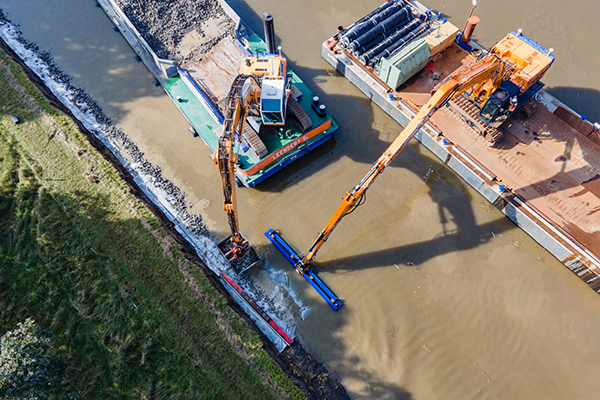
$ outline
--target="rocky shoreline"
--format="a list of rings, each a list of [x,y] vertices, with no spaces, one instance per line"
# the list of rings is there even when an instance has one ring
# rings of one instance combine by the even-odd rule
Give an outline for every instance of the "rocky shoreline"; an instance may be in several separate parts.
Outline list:
[[[74,120],[93,146],[114,166],[131,189],[132,193],[147,205],[157,217],[163,226],[182,248],[187,258],[201,269],[215,288],[225,297],[229,299],[229,305],[259,334],[265,349],[298,387],[311,399],[349,399],[346,390],[337,380],[330,376],[325,367],[310,354],[296,341],[282,353],[278,352],[273,345],[256,327],[221,285],[216,274],[208,268],[159,207],[148,198],[135,181],[131,173],[115,156],[94,133],[87,129],[54,94],[40,77],[26,65],[22,59],[0,38],[0,49],[6,53],[22,67],[30,79],[49,100],[54,107],[58,108]],[[72,78],[58,68],[49,52],[40,50],[37,45],[19,34],[17,40],[27,49],[33,51],[46,66],[53,79],[64,85],[71,95],[72,100],[82,111],[91,113],[101,125],[101,132],[116,143],[135,166],[137,172],[152,176],[154,186],[169,194],[169,203],[177,210],[179,219],[194,233],[209,237],[209,233],[200,216],[188,212],[189,206],[184,192],[172,182],[162,176],[162,170],[149,162],[139,148],[120,128],[116,127],[93,98],[82,89],[72,85]],[[196,29],[201,34],[202,19],[185,24],[178,19],[182,16],[208,18],[215,16],[223,16],[224,12],[218,3],[213,0],[174,1],[150,0],[135,2],[131,0],[118,0],[118,4],[139,16],[131,21],[140,24],[156,23],[160,25],[161,17],[172,22],[177,18],[178,28],[151,29],[149,24],[142,34],[159,56],[176,60],[183,58],[176,49],[184,35],[192,29]],[[198,11],[179,11],[176,6],[188,7],[205,5],[207,9]],[[0,9],[0,25],[11,23]],[[147,19],[142,18],[148,8],[158,13]],[[156,40],[164,40],[164,46],[153,44]],[[173,7],[173,11],[167,11],[168,7]]]
[[[180,218],[189,230],[196,234],[210,236],[199,214],[189,214],[185,193],[171,181],[163,177],[161,168],[150,163],[135,143],[119,128],[114,125],[112,120],[106,115],[94,99],[82,89],[72,84],[72,78],[58,68],[49,51],[41,51],[37,45],[19,34],[16,39],[27,49],[33,51],[48,68],[48,72],[56,82],[61,83],[70,94],[72,102],[78,105],[83,113],[90,112],[101,125],[100,130],[123,150],[130,161],[136,165],[137,172],[151,176],[155,187],[160,189],[169,195],[170,204],[177,210]],[[52,93],[35,73],[29,69],[21,59],[3,41],[2,46],[26,71],[28,75],[46,96]],[[66,107],[54,96],[53,105],[65,111]],[[0,25],[10,23],[0,8]],[[43,90],[40,85],[44,86]]]

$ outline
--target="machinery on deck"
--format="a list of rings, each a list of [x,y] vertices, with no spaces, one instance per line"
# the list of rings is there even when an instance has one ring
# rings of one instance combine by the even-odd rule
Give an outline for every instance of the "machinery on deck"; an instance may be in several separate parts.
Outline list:
[[[455,96],[448,104],[451,110],[458,114],[477,132],[492,144],[498,142],[503,136],[502,132],[497,129],[508,117],[518,110],[526,117],[534,111],[522,106],[542,88],[543,84],[540,80],[553,61],[552,49],[548,50],[544,48],[519,32],[513,32],[496,44],[481,60],[493,58],[501,60],[488,79],[466,90],[462,96]]]
[[[514,112],[541,87],[539,81],[554,60],[551,52],[521,34],[513,32],[499,42],[488,52],[475,61],[447,77],[427,102],[375,163],[360,183],[346,193],[339,207],[303,257],[298,254],[286,243],[278,232],[269,229],[265,234],[268,238],[284,255],[297,271],[305,277],[335,310],[342,304],[322,281],[312,282],[314,274],[310,270],[310,264],[314,259],[318,251],[343,218],[364,202],[366,192],[384,170],[439,108],[464,94],[480,109],[478,118],[487,125],[498,126],[510,115]]]
[[[260,151],[260,146],[264,146],[252,129],[244,129],[246,120],[249,114],[259,115],[264,125],[284,125],[286,115],[287,99],[289,95],[289,89],[287,83],[287,60],[279,54],[267,54],[265,55],[250,55],[244,59],[240,69],[240,74],[235,78],[228,95],[222,135],[219,139],[218,150],[213,156],[215,163],[217,163],[222,185],[224,204],[224,209],[227,214],[231,235],[218,245],[220,249],[238,274],[253,266],[259,259],[257,254],[240,232],[237,212],[235,167],[238,162],[237,146],[242,143],[242,139],[252,147]]]

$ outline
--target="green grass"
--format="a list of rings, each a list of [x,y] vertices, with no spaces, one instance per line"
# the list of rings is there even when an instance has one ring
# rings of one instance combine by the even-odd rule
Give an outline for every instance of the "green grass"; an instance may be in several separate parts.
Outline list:
[[[227,305],[226,300],[213,288],[200,270],[188,261],[151,212],[134,197],[113,166],[99,155],[69,117],[54,108],[7,55],[0,53],[0,333],[16,328],[16,324],[32,316],[40,328],[53,331],[56,345],[69,356],[71,385],[87,398],[145,398],[236,399],[305,398],[262,348],[260,338]],[[16,114],[23,122],[16,126],[10,119]]]

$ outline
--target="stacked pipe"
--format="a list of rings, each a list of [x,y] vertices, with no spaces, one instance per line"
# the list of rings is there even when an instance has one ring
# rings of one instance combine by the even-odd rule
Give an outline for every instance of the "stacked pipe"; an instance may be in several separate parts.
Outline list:
[[[340,43],[345,47],[349,46],[350,42],[354,40],[376,26],[381,22],[385,20],[404,7],[405,5],[404,1],[400,0],[394,0],[387,2],[354,24],[348,29],[341,33],[339,37]]]
[[[407,45],[413,40],[423,34],[430,29],[429,24],[423,23],[415,29],[410,32],[403,37],[374,56],[372,58],[368,63],[368,66],[375,67],[382,58],[391,56],[395,52],[399,50]]]
[[[358,57],[359,61],[363,63],[364,65],[368,65],[370,60],[371,60],[385,49],[393,44],[397,41],[402,39],[412,31],[421,25],[421,22],[417,19],[413,20],[401,29],[395,32],[390,36],[376,45]]]
[[[418,19],[414,19],[411,6],[406,4],[403,0],[392,0],[385,3],[361,19],[339,34],[339,41],[341,45],[356,56],[362,64],[375,68],[383,57],[389,57],[403,48],[416,38],[425,34],[430,27],[428,23],[422,22]]]
[[[339,40],[341,41],[343,37],[351,32],[357,28],[357,27],[368,19],[381,12],[390,6],[395,4],[392,0],[391,2],[386,2],[368,14],[352,24],[344,30],[339,33]]]
[[[395,30],[408,22],[409,17],[412,17],[410,8],[407,6],[402,8],[374,27],[352,41],[346,48],[350,51],[355,51],[371,42],[381,41],[381,35]]]
[[[371,49],[377,46],[382,42],[387,40],[392,37],[398,37],[397,32],[403,29],[414,18],[410,10],[407,17],[401,21],[390,30],[383,33],[376,38],[369,42],[364,44],[357,48],[351,53],[357,58]]]

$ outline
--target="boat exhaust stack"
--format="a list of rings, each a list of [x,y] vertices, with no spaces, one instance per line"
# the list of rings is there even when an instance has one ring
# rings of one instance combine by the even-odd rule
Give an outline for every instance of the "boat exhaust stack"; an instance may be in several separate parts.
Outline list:
[[[263,15],[264,34],[265,38],[266,48],[267,53],[272,54],[276,54],[275,35],[274,28],[273,17],[270,13],[264,12]]]
[[[473,15],[474,10],[477,5],[477,0],[473,0],[471,9],[463,30],[459,43],[460,47],[469,46],[469,42],[475,27],[479,21],[479,18]]]

